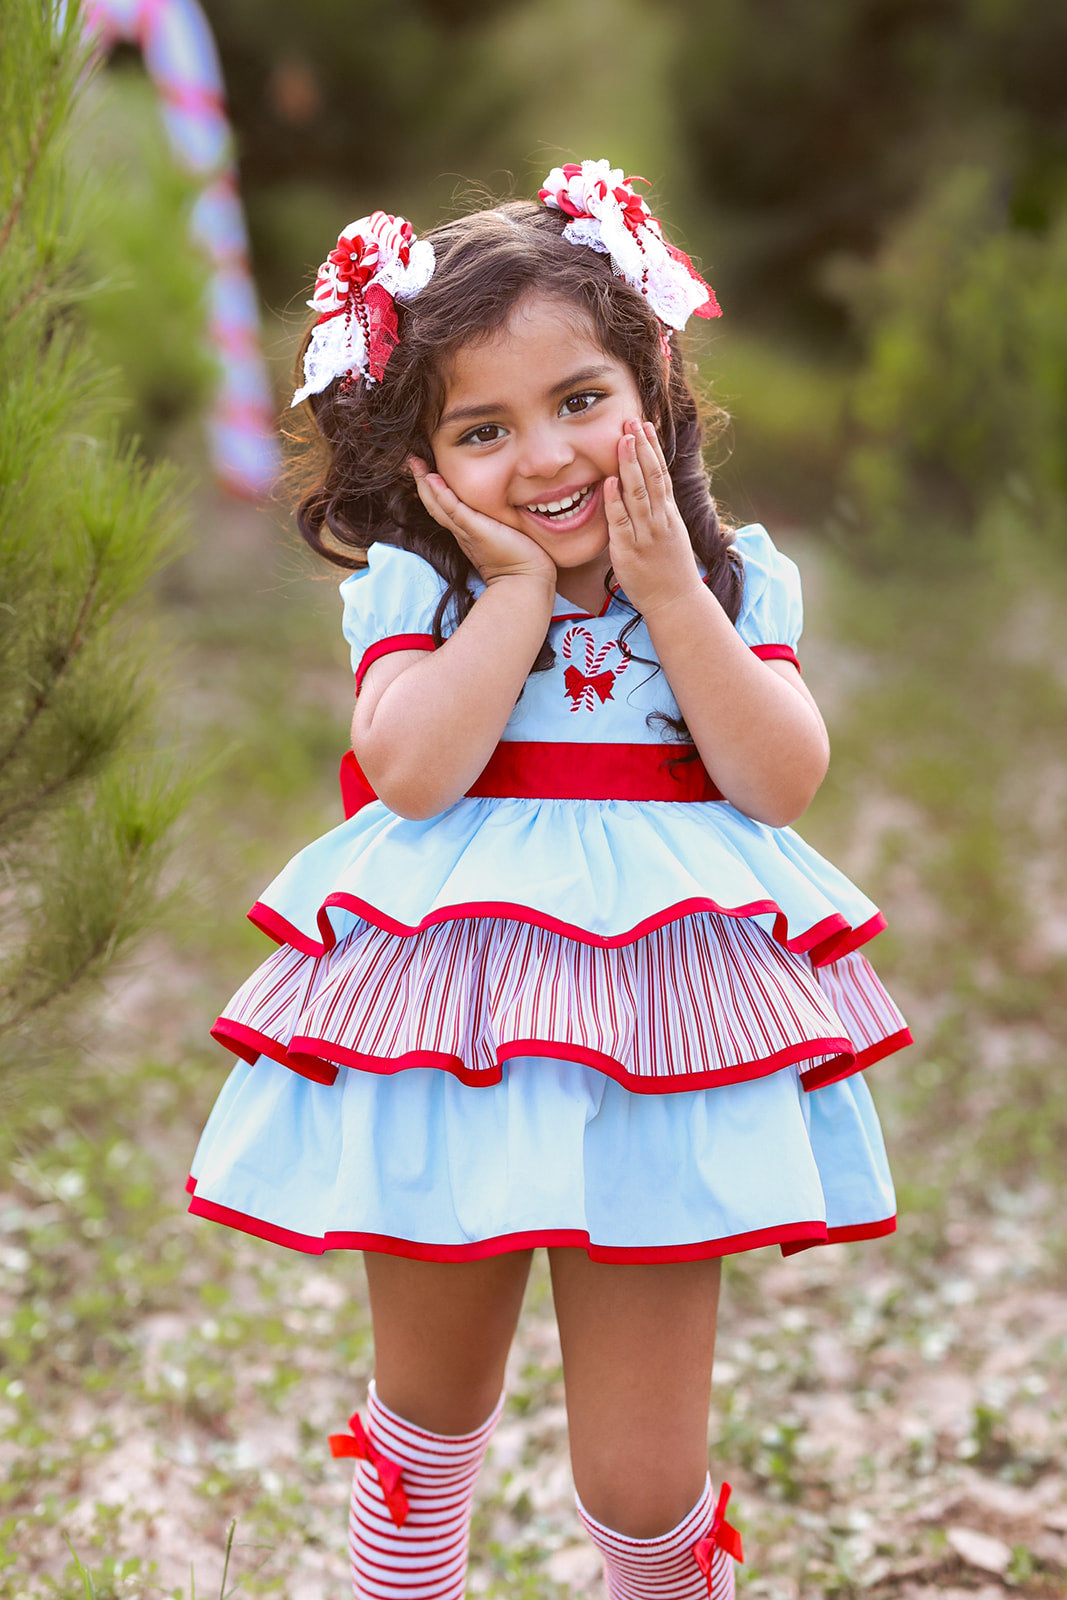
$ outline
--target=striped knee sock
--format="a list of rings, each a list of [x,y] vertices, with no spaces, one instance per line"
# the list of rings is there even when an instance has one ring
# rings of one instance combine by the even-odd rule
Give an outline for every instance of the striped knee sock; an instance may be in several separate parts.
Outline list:
[[[475,1480],[503,1406],[503,1396],[486,1422],[475,1432],[461,1436],[441,1436],[415,1426],[382,1405],[373,1382],[369,1385],[366,1432],[356,1414],[351,1420],[352,1435],[331,1436],[333,1454],[356,1456],[349,1525],[349,1543],[355,1600],[462,1600],[465,1595],[470,1516]]]
[[[608,1600],[709,1600],[734,1600],[734,1554],[741,1559],[740,1538],[722,1518],[728,1489],[715,1507],[709,1480],[697,1504],[673,1530],[653,1539],[637,1539],[612,1531],[592,1518],[578,1500],[578,1514],[589,1536],[604,1555]]]

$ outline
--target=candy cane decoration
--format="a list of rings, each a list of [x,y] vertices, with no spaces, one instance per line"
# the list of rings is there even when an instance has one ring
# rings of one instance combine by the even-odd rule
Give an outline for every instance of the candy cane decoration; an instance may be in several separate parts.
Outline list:
[[[625,647],[617,640],[610,640],[597,651],[592,634],[586,628],[578,626],[569,629],[562,640],[561,649],[564,660],[568,662],[564,675],[565,691],[570,700],[572,713],[581,710],[592,711],[611,697],[615,679],[624,672],[629,664],[630,657]],[[617,652],[620,659],[614,670],[604,668],[604,662],[612,652]],[[583,647],[584,670],[574,661],[579,644]]]
[[[276,477],[279,455],[273,424],[274,403],[260,347],[258,303],[250,269],[247,238],[225,105],[221,68],[210,27],[197,0],[83,0],[85,26],[100,53],[106,53],[119,39],[136,44],[161,99],[163,122],[178,159],[203,185],[192,211],[191,232],[211,261],[209,336],[221,359],[221,375],[209,426],[215,474],[227,488],[253,499],[267,493]]]

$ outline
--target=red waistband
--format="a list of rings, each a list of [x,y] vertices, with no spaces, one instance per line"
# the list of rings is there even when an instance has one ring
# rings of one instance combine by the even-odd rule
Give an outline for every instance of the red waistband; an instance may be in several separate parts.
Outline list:
[[[692,744],[584,744],[564,742],[504,741],[498,744],[481,774],[467,792],[470,797],[660,801],[716,801],[724,798],[708,775]],[[340,780],[346,818],[376,797],[351,750],[342,758]]]
[[[558,799],[594,799],[699,801],[722,799],[691,744],[626,744],[506,741],[498,744],[485,768],[467,793],[475,797],[513,797]]]

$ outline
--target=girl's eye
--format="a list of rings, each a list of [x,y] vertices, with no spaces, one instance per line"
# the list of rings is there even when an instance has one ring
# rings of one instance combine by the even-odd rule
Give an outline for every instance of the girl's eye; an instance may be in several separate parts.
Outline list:
[[[504,431],[499,425],[486,423],[478,426],[462,436],[460,443],[465,444],[469,443],[484,444],[492,443],[502,436]]]
[[[567,414],[572,415],[581,414],[590,408],[602,396],[596,391],[584,391],[567,398],[560,409]]]

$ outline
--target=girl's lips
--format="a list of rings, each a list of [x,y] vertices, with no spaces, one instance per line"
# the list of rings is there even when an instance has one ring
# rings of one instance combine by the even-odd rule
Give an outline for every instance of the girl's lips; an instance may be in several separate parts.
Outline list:
[[[602,481],[586,487],[582,498],[572,511],[566,514],[547,515],[535,511],[528,505],[523,505],[520,510],[540,527],[554,533],[573,531],[582,527],[593,517],[601,504],[602,496]],[[565,498],[562,494],[553,498]]]

